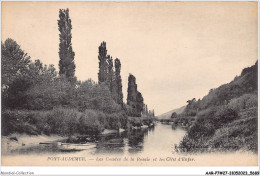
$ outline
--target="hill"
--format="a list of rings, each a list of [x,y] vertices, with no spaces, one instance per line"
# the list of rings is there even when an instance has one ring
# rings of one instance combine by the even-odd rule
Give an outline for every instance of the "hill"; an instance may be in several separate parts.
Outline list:
[[[231,100],[237,98],[245,94],[256,94],[258,89],[257,74],[259,73],[257,72],[258,68],[257,69],[258,62],[256,62],[253,66],[243,69],[240,76],[236,76],[232,82],[222,85],[215,89],[210,89],[209,93],[201,99],[197,100],[194,97],[193,99],[188,101],[188,104],[185,109],[183,113],[187,116],[196,116],[197,113],[202,110],[213,107],[230,104],[233,101]]]
[[[235,77],[234,80],[215,89],[211,89],[208,94],[201,99],[197,100],[194,98],[188,101],[188,104],[182,114],[179,114],[177,118],[174,121],[174,125],[180,125],[188,128],[188,132],[176,149],[180,151],[193,152],[199,152],[230,151],[243,150],[257,152],[258,144],[257,145],[258,102],[258,61],[253,66],[243,69],[240,75]]]
[[[159,119],[169,119],[174,111],[175,112],[178,114],[184,113],[183,112],[186,106],[182,106],[182,107],[175,109],[172,110],[162,114],[156,117]]]

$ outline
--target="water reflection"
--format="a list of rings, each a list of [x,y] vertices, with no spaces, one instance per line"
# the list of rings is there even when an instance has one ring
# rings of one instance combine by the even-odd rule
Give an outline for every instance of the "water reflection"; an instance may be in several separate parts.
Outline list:
[[[137,153],[143,151],[143,145],[145,136],[149,135],[148,134],[148,131],[152,130],[155,127],[150,127],[152,128],[144,129],[140,129],[132,131],[131,132],[128,137],[128,144],[130,148],[129,148],[128,152],[131,153]]]
[[[22,146],[18,148],[12,149],[9,150],[9,154],[13,155],[30,154],[57,154],[62,152],[61,147],[62,144],[75,145],[77,148],[77,145],[81,146],[80,151],[76,152],[85,156],[88,154],[96,155],[101,154],[130,154],[145,153],[154,152],[167,151],[171,152],[174,144],[178,144],[183,137],[186,132],[182,129],[172,129],[170,125],[157,124],[155,127],[145,128],[138,129],[130,131],[125,131],[118,133],[114,133],[102,135],[94,135],[82,136],[75,138],[70,138],[61,141],[57,141],[52,144],[41,144],[29,146]],[[86,144],[91,144],[95,146],[91,148],[84,148]],[[70,152],[70,150],[66,150],[66,152]],[[75,150],[71,150],[71,152],[75,152]]]

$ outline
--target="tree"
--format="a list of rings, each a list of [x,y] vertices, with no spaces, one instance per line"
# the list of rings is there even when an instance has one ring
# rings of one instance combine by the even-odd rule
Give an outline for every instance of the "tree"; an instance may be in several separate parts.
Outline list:
[[[148,114],[148,107],[146,103],[145,108],[145,112],[147,116]]]
[[[113,60],[111,56],[109,55],[107,55],[106,42],[103,41],[100,45],[99,48],[99,53],[98,57],[99,61],[99,65],[98,80],[99,84],[103,84],[104,83],[109,89],[113,98],[117,104],[119,104],[122,108],[123,106],[123,100],[122,85],[122,81],[120,73],[121,69],[121,64],[119,59],[117,57],[115,60],[115,64],[113,64]]]
[[[113,61],[112,56],[111,58],[109,54],[107,57],[108,69],[108,71],[106,81],[107,86],[108,84],[109,89],[112,94],[112,95],[114,98],[115,100],[116,92],[115,87],[114,74]]]
[[[143,102],[143,98],[142,94],[138,91],[137,90],[136,102],[136,106],[137,116],[140,117],[141,115],[141,113],[143,109],[144,103]]]
[[[173,112],[171,116],[171,118],[177,118],[177,113],[175,112]]]
[[[1,41],[1,55],[2,59],[1,66],[1,79],[2,77],[1,84],[2,92],[8,89],[8,88],[16,78],[24,74],[28,71],[28,66],[31,60],[30,61],[30,56],[27,55],[13,39],[8,38],[3,44]]]
[[[131,74],[129,74],[128,80],[127,99],[127,105],[131,106],[133,108],[137,108],[135,107],[136,97],[137,91],[136,78]]]
[[[99,84],[103,83],[107,81],[108,68],[107,57],[106,42],[103,41],[99,47],[99,53],[98,57],[99,61],[99,67],[98,78],[98,82]]]
[[[59,55],[60,59],[59,64],[59,74],[61,75],[65,75],[65,76],[68,80],[72,82],[75,81],[75,66],[74,59],[75,53],[73,52],[71,40],[72,39],[71,28],[72,30],[71,20],[69,16],[69,9],[60,9],[59,12],[59,16],[58,25],[60,33],[59,36],[60,43],[59,44]]]
[[[144,106],[142,94],[137,90],[136,78],[131,74],[129,74],[128,81],[128,88],[127,93],[128,91],[127,100],[127,105],[128,105],[132,108],[132,112],[134,113],[130,114],[139,117],[141,116],[141,112],[143,111],[143,106]]]
[[[117,57],[115,60],[115,78],[116,86],[117,98],[116,102],[121,105],[122,108],[123,106],[123,100],[122,85],[122,81],[120,73],[121,69],[121,63],[119,59]]]
[[[20,107],[26,104],[26,100],[27,98],[25,94],[25,91],[31,86],[31,82],[32,82],[28,77],[28,72],[29,68],[28,68],[31,61],[30,58],[20,47],[13,39],[8,38],[3,44],[1,41],[1,48],[2,50],[1,54],[2,60],[1,65],[2,73],[1,77],[2,79],[1,83],[2,97],[2,107],[4,108],[8,107],[9,108],[15,108],[19,106]]]

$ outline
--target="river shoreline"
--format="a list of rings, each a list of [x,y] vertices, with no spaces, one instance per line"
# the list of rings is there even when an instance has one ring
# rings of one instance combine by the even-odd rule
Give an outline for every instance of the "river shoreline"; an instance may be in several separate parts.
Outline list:
[[[172,129],[171,125],[157,123],[155,128],[134,130],[130,131],[125,131],[121,133],[112,133],[105,135],[100,135],[101,138],[95,143],[95,147],[93,148],[80,151],[62,152],[57,150],[62,145],[38,144],[41,142],[55,140],[61,141],[65,138],[61,136],[44,136],[46,135],[33,136],[25,135],[17,136],[17,141],[9,138],[14,136],[3,136],[2,141],[8,142],[12,141],[12,144],[19,144],[20,150],[11,151],[11,153],[2,155],[2,165],[20,165],[48,166],[69,165],[78,166],[82,165],[95,166],[105,165],[140,166],[190,166],[227,165],[233,164],[242,166],[247,165],[255,165],[257,162],[257,154],[246,152],[242,152],[218,153],[195,153],[191,154],[179,153],[174,152],[173,146],[179,143],[183,138],[186,133],[186,131],[180,128]],[[81,161],[67,160],[70,158],[79,158],[80,156],[86,159]],[[121,159],[123,161],[111,161],[111,158],[116,158],[116,157]],[[60,158],[60,161],[47,159],[51,157]],[[22,146],[22,141],[30,141],[25,144],[25,146]],[[149,158],[146,160],[141,160],[137,158]],[[235,161],[234,158],[242,158]],[[158,160],[153,161],[154,157]],[[129,160],[133,158],[134,162]],[[124,160],[128,157],[128,161]]]
[[[58,141],[61,140],[68,138],[69,137],[65,137],[57,135],[49,135],[51,136],[43,135],[36,135],[20,134],[14,133],[16,134],[11,134],[7,136],[1,136],[1,145],[2,151],[1,151],[3,155],[8,154],[9,151],[29,146],[38,145],[41,143]]]
[[[68,136],[69,135],[64,136],[52,134],[53,135],[43,135],[45,134],[37,135],[31,135],[23,133],[22,134],[18,133],[16,133],[10,134],[6,136],[1,136],[1,145],[2,151],[1,151],[3,155],[7,155],[11,153],[9,152],[12,151],[22,149],[27,147],[36,146],[40,144],[53,144],[57,143],[61,141],[65,141],[74,144],[72,143],[77,144],[81,143],[81,138],[83,138],[87,136],[98,136],[96,135],[104,136],[114,134],[120,134],[127,131],[125,129],[113,130],[109,129],[105,129],[104,131],[100,133],[95,135],[91,134],[84,134],[86,135],[79,134],[75,134]],[[131,130],[140,130],[155,126],[153,124],[149,126],[145,125],[138,127],[132,127]],[[96,142],[91,139],[90,140],[92,141],[85,142],[87,143],[91,143]]]

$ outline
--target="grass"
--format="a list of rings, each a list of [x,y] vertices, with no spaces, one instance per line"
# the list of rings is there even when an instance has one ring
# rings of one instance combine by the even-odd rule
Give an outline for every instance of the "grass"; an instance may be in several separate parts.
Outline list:
[[[201,152],[224,151],[232,151],[241,150],[257,152],[257,146],[258,148],[257,139],[257,107],[252,108],[244,109],[238,113],[227,106],[221,106],[223,107],[211,108],[199,113],[196,120],[192,126],[188,130],[187,134],[176,148],[177,151],[182,152]]]

